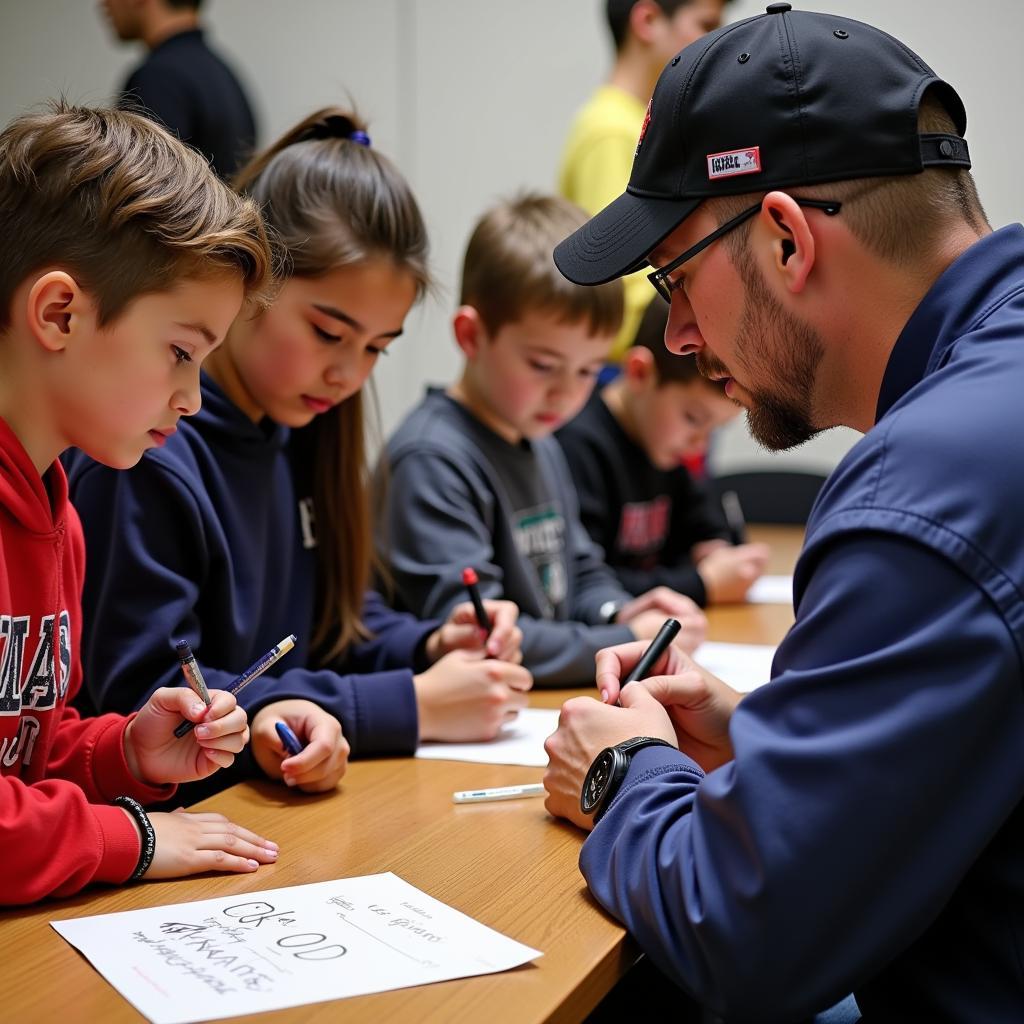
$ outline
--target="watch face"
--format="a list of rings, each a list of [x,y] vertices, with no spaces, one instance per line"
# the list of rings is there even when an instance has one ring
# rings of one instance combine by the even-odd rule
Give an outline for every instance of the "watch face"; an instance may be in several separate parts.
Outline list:
[[[586,777],[581,795],[581,809],[584,814],[591,814],[600,805],[601,800],[607,789],[611,774],[613,762],[613,754],[611,750],[605,750],[598,757],[592,765]]]

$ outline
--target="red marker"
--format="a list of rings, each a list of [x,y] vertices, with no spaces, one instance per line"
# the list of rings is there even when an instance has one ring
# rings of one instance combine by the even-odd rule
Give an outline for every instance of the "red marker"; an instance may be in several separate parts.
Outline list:
[[[492,631],[493,626],[485,608],[478,587],[478,577],[474,569],[470,567],[465,567],[462,572],[462,580],[468,591],[479,624],[489,638]]]

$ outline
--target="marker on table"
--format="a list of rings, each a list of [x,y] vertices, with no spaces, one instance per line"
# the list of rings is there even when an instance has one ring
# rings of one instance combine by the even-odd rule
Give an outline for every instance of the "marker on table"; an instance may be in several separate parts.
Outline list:
[[[471,601],[473,605],[478,623],[489,637],[493,629],[493,625],[483,603],[478,587],[478,575],[472,567],[465,567],[462,572],[462,580],[467,589]]]
[[[467,803],[514,799],[546,795],[544,785],[537,783],[467,791],[458,791],[453,793],[452,799],[454,803]]]
[[[176,643],[175,647],[183,673],[189,686],[204,703],[208,707],[212,703],[207,686],[187,640],[181,640]]]
[[[668,618],[665,622],[638,662],[622,681],[620,685],[620,692],[628,684],[640,679],[647,678],[650,674],[654,666],[666,650],[681,628],[680,623],[672,618]],[[615,702],[620,705],[619,701]]]
[[[227,689],[232,695],[236,695],[247,685],[265,672],[282,657],[294,647],[297,638],[294,634],[285,638],[233,680]],[[181,738],[194,729],[195,723],[184,719],[175,729],[175,736]]]
[[[275,723],[275,729],[282,744],[290,757],[299,754],[304,749],[304,745],[286,723],[279,721]]]
[[[746,524],[738,494],[731,490],[723,493],[720,500],[729,530],[732,544],[737,545],[745,543],[746,537]]]

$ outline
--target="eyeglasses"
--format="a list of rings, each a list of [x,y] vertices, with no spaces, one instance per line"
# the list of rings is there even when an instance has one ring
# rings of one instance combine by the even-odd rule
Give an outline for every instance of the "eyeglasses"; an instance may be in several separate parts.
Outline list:
[[[721,225],[714,231],[665,266],[649,274],[648,279],[658,293],[666,302],[671,303],[672,293],[682,283],[683,278],[673,282],[668,279],[678,268],[716,241],[758,213],[762,207],[762,203],[758,202]],[[798,205],[823,210],[829,217],[838,214],[842,205],[841,201],[815,200],[806,198],[792,197]]]

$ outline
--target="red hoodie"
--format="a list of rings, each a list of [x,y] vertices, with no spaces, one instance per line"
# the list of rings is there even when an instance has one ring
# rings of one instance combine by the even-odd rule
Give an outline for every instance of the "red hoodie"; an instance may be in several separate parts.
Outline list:
[[[11,427],[0,417],[0,865],[0,904],[20,904],[73,893],[91,882],[123,883],[131,874],[139,857],[139,839],[133,824],[121,809],[108,802],[124,793],[144,802],[169,798],[175,787],[146,787],[131,774],[124,754],[123,735],[130,718],[115,713],[84,720],[68,705],[80,687],[81,590],[84,577],[84,543],[80,522],[67,497],[67,479],[59,461],[46,473],[49,491]],[[60,657],[54,659],[55,638]]]

